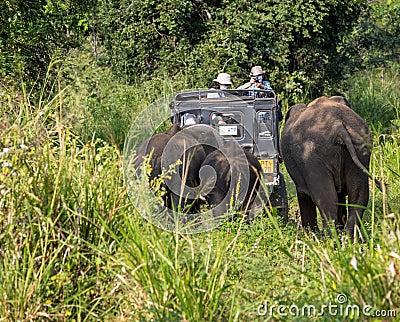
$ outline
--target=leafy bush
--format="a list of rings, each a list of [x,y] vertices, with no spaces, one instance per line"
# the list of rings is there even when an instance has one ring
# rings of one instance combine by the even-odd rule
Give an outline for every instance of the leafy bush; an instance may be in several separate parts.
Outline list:
[[[309,88],[320,95],[326,86],[342,77],[342,71],[347,65],[349,51],[342,55],[338,51],[344,40],[351,33],[366,3],[360,0],[348,1],[337,0],[323,1],[286,1],[275,3],[251,2],[242,0],[205,2],[168,0],[159,2],[155,5],[153,1],[123,1],[97,2],[95,6],[84,5],[75,1],[64,3],[57,1],[38,2],[33,6],[27,6],[21,3],[8,2],[0,17],[2,51],[0,53],[0,62],[4,63],[0,70],[5,75],[11,75],[15,78],[20,73],[28,74],[30,80],[43,79],[48,64],[56,51],[64,58],[74,49],[81,49],[90,44],[84,52],[91,53],[97,64],[107,67],[124,83],[134,84],[155,78],[159,80],[173,78],[181,87],[208,87],[217,73],[223,71],[231,73],[237,86],[246,79],[252,65],[262,65],[278,92],[283,92],[287,81],[297,72],[303,72],[307,77]]]
[[[91,5],[77,1],[48,1],[41,0],[29,3],[18,1],[7,1],[3,3],[0,15],[0,63],[0,75],[11,75],[15,81],[22,73],[25,83],[43,80],[54,52],[60,52],[64,55],[72,48],[80,47],[84,40],[90,33],[88,22],[91,11]]]
[[[338,66],[335,53],[337,46],[345,34],[351,31],[364,5],[362,1],[315,1],[309,2],[289,1],[268,5],[261,3],[238,0],[233,2],[215,2],[211,3],[183,1],[166,1],[154,6],[152,1],[123,1],[117,4],[110,2],[99,8],[96,18],[103,23],[98,25],[98,34],[105,46],[105,55],[116,73],[127,78],[130,82],[164,73],[178,79],[189,79],[197,86],[209,85],[218,72],[225,71],[235,76],[237,84],[247,78],[251,66],[261,64],[268,72],[270,78],[280,92],[289,76],[295,71],[305,72],[313,89],[323,86],[325,82],[340,77],[341,65],[346,65],[343,61]]]
[[[347,35],[340,50],[342,54],[350,58],[346,68],[346,73],[351,75],[354,71],[362,69],[368,69],[378,67],[387,67],[394,63],[399,65],[400,39],[400,1],[395,0],[391,1],[371,1],[364,13],[360,16],[360,20],[353,32]]]

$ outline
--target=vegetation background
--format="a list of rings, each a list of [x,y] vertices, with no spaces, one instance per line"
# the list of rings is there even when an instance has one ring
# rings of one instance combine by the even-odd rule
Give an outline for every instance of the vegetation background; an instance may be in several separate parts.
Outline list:
[[[311,318],[327,320],[399,320],[400,284],[400,183],[400,80],[399,76],[400,4],[398,0],[352,1],[205,1],[147,0],[69,1],[49,0],[27,1],[2,0],[0,17],[0,321],[64,320],[69,321],[115,320],[202,321],[285,320],[277,305],[286,305],[283,311],[293,320]],[[158,99],[181,89],[207,87],[218,72],[230,72],[236,85],[246,80],[252,65],[262,65],[286,109],[296,102],[308,102],[321,95],[344,94],[352,106],[370,125],[375,140],[370,172],[389,185],[381,192],[371,184],[371,198],[363,222],[364,244],[342,244],[339,236],[328,238],[308,234],[299,229],[299,213],[293,185],[288,179],[291,222],[283,224],[272,211],[248,225],[238,219],[208,233],[186,236],[161,231],[143,220],[130,203],[123,181],[121,167],[124,138],[139,112]],[[329,303],[338,305],[343,311],[317,317],[318,311]],[[347,305],[356,305],[361,311],[347,310]],[[317,312],[301,311],[315,305]]]

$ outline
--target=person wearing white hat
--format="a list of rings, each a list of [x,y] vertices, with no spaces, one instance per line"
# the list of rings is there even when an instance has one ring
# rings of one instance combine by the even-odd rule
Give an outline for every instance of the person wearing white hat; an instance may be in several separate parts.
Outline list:
[[[197,124],[197,116],[193,113],[186,113],[182,116],[181,121],[180,127],[185,127],[191,125]]]
[[[225,89],[229,89],[232,84],[230,74],[224,73],[219,73],[216,79],[213,80],[213,84],[214,83],[211,87],[217,89],[221,89],[221,90]]]
[[[216,79],[214,79],[210,87],[211,90],[223,90],[228,89],[231,87],[232,83],[230,74],[224,73],[219,73]],[[218,92],[214,91],[216,92],[210,92],[207,94],[207,98],[222,98],[226,95],[222,92]]]

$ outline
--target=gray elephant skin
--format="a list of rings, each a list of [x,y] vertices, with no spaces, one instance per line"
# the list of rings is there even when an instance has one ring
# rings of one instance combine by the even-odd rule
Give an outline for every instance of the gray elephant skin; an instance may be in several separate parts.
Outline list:
[[[260,184],[260,178],[262,171],[261,165],[258,160],[253,154],[242,148],[234,142],[226,142],[223,147],[208,154],[202,164],[200,176],[205,179],[202,180],[207,190],[207,184],[210,180],[212,188],[204,197],[213,210],[214,216],[218,216],[224,214],[233,206],[238,210],[242,210],[248,213],[255,198]],[[240,201],[239,204],[233,205],[234,201]]]
[[[297,195],[303,227],[309,227],[314,231],[318,231],[316,206],[322,215],[323,226],[327,228],[329,220],[333,220],[337,229],[347,228],[350,235],[354,239],[356,228],[363,215],[364,209],[368,203],[369,194],[368,171],[372,147],[372,141],[369,128],[365,121],[348,106],[344,104],[348,102],[337,97],[330,98],[320,97],[312,102],[307,106],[303,104],[294,105],[288,110],[281,138],[282,156],[288,172],[296,186]],[[347,212],[346,205],[346,195],[349,207]],[[349,205],[359,205],[354,207]]]
[[[168,170],[170,165],[174,166],[175,172],[166,177],[160,188],[165,189],[164,203],[169,209],[177,211],[186,209],[195,212],[197,211],[197,198],[185,196],[181,188],[186,186],[193,189],[199,185],[199,178],[198,174],[201,165],[205,157],[205,153],[202,146],[197,144],[194,138],[182,133],[179,125],[174,124],[167,131],[155,134],[146,140],[137,148],[136,155],[135,168],[140,171],[140,166],[146,156],[150,156],[149,163],[151,170],[149,177],[150,182],[160,176],[162,172]],[[179,159],[180,163],[176,163]]]

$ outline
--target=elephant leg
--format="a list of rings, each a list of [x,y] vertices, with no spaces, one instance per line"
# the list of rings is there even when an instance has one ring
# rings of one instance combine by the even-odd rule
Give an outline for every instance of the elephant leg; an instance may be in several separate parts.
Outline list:
[[[310,196],[304,193],[297,192],[298,202],[299,204],[302,223],[303,228],[309,228],[314,232],[318,231],[317,219],[316,206]]]
[[[346,224],[347,220],[347,207],[345,206],[346,202],[346,195],[344,194],[338,194],[338,206],[337,217],[338,221],[337,225],[337,229],[342,230],[343,230]]]
[[[221,189],[214,188],[206,197],[206,198],[208,202],[211,207],[216,207],[223,203],[225,196],[226,198],[227,193]]]
[[[320,194],[316,200],[316,204],[321,213],[324,231],[329,231],[329,221],[333,221],[336,228],[339,224],[338,217],[338,198],[335,190],[334,193],[327,191],[321,191]]]
[[[214,218],[222,218],[226,214],[229,209],[229,204],[228,206],[229,199],[226,198],[228,192],[224,189],[221,188],[217,186],[215,186],[205,197],[209,205],[212,209],[213,214]]]
[[[167,190],[169,192],[166,194],[167,202],[167,207],[172,210],[176,212],[181,212],[187,213],[191,212],[196,211],[195,206],[197,205],[196,204],[193,199],[191,199],[187,196],[183,194],[184,190],[179,187],[175,186],[175,189]],[[185,183],[181,183],[182,186]],[[174,192],[179,192],[177,193]]]
[[[349,189],[348,202],[351,205],[358,205],[362,207],[349,207],[349,213],[348,220],[346,226],[350,234],[351,238],[355,239],[355,233],[356,227],[358,227],[362,218],[364,212],[364,208],[368,205],[369,194],[368,177],[364,174],[361,179],[357,181],[357,184],[353,185],[352,189]]]
[[[334,225],[337,226],[338,224],[337,211],[338,213],[338,197],[333,179],[328,171],[317,171],[309,174],[307,180],[309,189],[309,193],[314,203],[318,208],[320,212],[322,219],[323,226],[324,230],[329,230],[329,221],[334,221]]]

